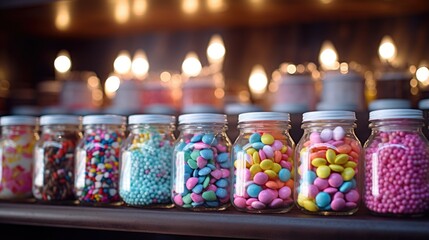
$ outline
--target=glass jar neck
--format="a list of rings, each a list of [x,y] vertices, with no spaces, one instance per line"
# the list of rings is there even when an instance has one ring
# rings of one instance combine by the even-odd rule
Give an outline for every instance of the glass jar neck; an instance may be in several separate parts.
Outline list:
[[[369,125],[369,126],[372,130],[373,131],[421,131],[423,126],[424,126],[423,120],[415,119],[388,119],[386,120],[373,120]]]
[[[179,126],[179,130],[182,132],[191,132],[195,131],[200,132],[225,132],[228,128],[226,124],[220,123],[192,123],[188,124],[182,124]]]
[[[254,121],[250,122],[242,122],[238,124],[238,129],[242,132],[247,132],[264,131],[279,130],[277,129],[285,130],[289,130],[291,127],[289,123],[284,121]]]
[[[36,126],[26,125],[11,125],[7,126],[2,126],[2,133],[3,135],[7,135],[19,133],[33,133],[37,130]]]
[[[173,124],[133,124],[129,126],[129,131],[134,134],[139,134],[137,133],[145,132],[153,130],[160,132],[173,132],[175,128]]]
[[[42,133],[62,132],[69,132],[76,131],[80,131],[80,127],[77,125],[44,125],[46,126],[42,126]]]
[[[312,131],[310,132],[317,131],[321,131],[326,128],[334,128],[339,126],[343,128],[346,132],[353,132],[356,127],[356,123],[352,120],[320,120],[316,121],[312,121],[303,123],[301,126],[304,131]]]
[[[85,125],[84,128],[85,132],[90,132],[94,130],[111,131],[121,131],[121,132],[125,131],[125,126],[123,125],[105,124],[88,124],[90,125]]]

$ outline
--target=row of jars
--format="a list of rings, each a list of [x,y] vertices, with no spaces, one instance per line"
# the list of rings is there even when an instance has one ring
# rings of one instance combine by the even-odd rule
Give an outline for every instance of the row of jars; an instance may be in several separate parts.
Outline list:
[[[258,112],[239,114],[239,126],[240,134],[233,145],[227,137],[227,116],[219,114],[187,114],[179,116],[180,135],[176,141],[173,133],[176,117],[163,115],[133,115],[128,118],[130,134],[125,138],[125,118],[117,115],[91,115],[83,117],[84,135],[80,131],[81,117],[62,115],[47,115],[40,118],[42,129],[40,139],[35,129],[37,118],[21,116],[7,116],[1,118],[2,131],[0,173],[0,200],[28,199],[33,195],[39,201],[53,203],[63,203],[77,199],[81,204],[96,205],[126,204],[139,207],[178,207],[195,210],[224,210],[231,204],[238,210],[257,213],[276,212],[287,212],[295,205],[306,213],[326,215],[350,215],[357,211],[362,199],[372,213],[384,215],[422,215],[429,209],[429,153],[428,142],[421,132],[423,118],[421,110],[403,109],[390,109],[369,112],[372,132],[363,149],[354,133],[356,117],[352,111],[320,111],[304,113],[302,126],[304,133],[296,147],[289,134],[289,115],[285,113],[269,112]]]

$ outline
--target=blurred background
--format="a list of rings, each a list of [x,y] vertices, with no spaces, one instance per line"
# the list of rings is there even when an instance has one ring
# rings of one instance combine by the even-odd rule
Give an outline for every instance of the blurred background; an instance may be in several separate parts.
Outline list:
[[[223,112],[233,115],[248,111],[282,111],[297,113],[313,110],[351,110],[365,113],[369,110],[396,107],[419,107],[420,100],[428,98],[429,72],[429,1],[423,0],[233,0],[100,0],[84,1],[21,0],[16,1],[1,1],[0,6],[0,109],[2,114],[24,114],[37,115],[51,113],[116,113],[125,115],[144,112],[151,113]]]

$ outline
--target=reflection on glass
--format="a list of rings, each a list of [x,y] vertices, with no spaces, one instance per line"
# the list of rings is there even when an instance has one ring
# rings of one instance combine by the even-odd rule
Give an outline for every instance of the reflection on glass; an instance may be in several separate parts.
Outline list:
[[[194,14],[198,11],[199,7],[199,0],[182,0],[182,2],[181,7],[183,12],[187,14]]]
[[[133,3],[132,9],[135,16],[142,16],[146,13],[148,6],[147,0],[134,0]]]
[[[117,0],[115,1],[114,12],[114,16],[117,23],[122,24],[128,22],[130,15],[130,10],[129,1],[127,0]]]
[[[67,2],[58,2],[56,15],[55,20],[55,25],[58,30],[62,31],[67,30],[70,25],[70,18],[69,3]]]

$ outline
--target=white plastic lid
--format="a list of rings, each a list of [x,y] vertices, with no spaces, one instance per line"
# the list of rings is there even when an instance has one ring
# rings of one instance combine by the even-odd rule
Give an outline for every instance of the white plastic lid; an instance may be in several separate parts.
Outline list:
[[[174,124],[176,120],[177,119],[173,116],[166,115],[150,114],[140,114],[136,115],[133,115],[129,116],[128,121],[129,124],[148,124],[152,123],[152,124],[156,123],[163,124]]]
[[[17,125],[28,125],[33,126],[37,125],[37,119],[36,117],[28,116],[5,116],[0,118],[0,125],[4,126]]]
[[[420,109],[424,110],[428,110],[429,108],[429,99],[424,99],[418,102],[420,103],[418,104]]]
[[[378,110],[370,112],[369,117],[370,121],[374,120],[393,119],[419,119],[419,120],[423,119],[423,114],[421,110],[413,109],[385,109],[383,110]]]
[[[60,124],[79,125],[81,122],[81,117],[73,115],[44,115],[40,117],[40,125],[49,125]]]
[[[355,113],[351,111],[313,111],[311,112],[307,112],[303,114],[303,122],[313,121],[318,120],[351,120],[355,121],[356,119]]]
[[[203,113],[200,113],[196,114],[188,114],[180,115],[179,118],[179,124],[198,123],[219,123],[226,124],[227,122],[227,116],[223,114]]]
[[[291,103],[285,103],[281,104],[275,104],[271,109],[272,111],[277,112],[297,113],[301,113],[305,112],[309,110],[307,105],[306,104],[298,103],[295,104]]]
[[[126,118],[122,116],[118,115],[88,115],[83,117],[83,125],[96,124],[110,124],[121,125],[126,123]]]
[[[378,99],[380,100],[375,100],[370,103],[368,107],[370,111],[380,110],[385,109],[406,109],[411,108],[411,103],[409,100],[401,99]]]
[[[273,112],[249,112],[251,113],[246,113],[240,114],[238,118],[238,122],[259,121],[290,121],[290,118],[289,113]]]

